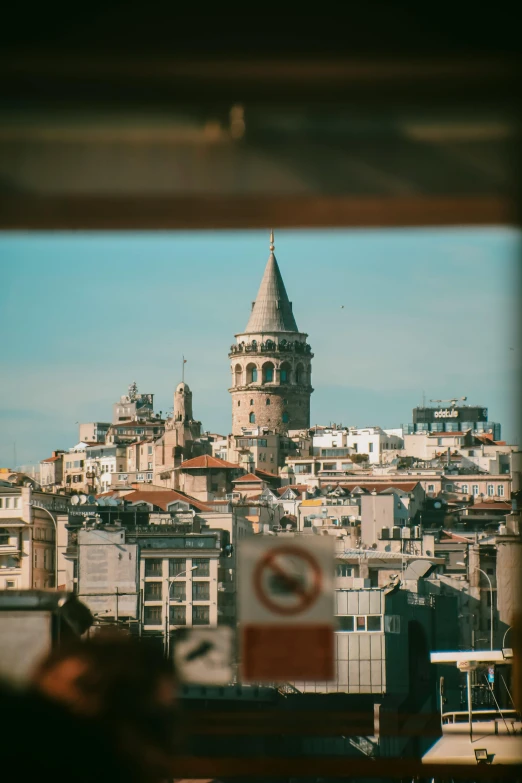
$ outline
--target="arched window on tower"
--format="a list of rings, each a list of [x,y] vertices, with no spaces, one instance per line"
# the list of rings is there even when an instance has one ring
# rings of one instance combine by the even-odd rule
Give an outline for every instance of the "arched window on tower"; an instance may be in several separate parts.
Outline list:
[[[242,368],[240,364],[236,364],[235,368],[234,369],[234,373],[235,385],[237,386],[241,385],[242,381]]]
[[[250,413],[249,417],[249,421],[251,424],[255,424],[255,415],[254,413]]]
[[[240,408],[240,404],[241,404],[239,400],[237,403],[238,408],[239,406]]]
[[[268,383],[273,382],[274,378],[274,364],[271,362],[266,362],[263,366],[263,370],[262,383]]]
[[[304,373],[304,368],[302,364],[299,364],[296,369],[295,374],[295,381],[297,384],[301,383],[305,380]]]
[[[282,415],[282,422],[284,423],[288,423],[289,421],[289,416],[288,412],[284,411]]]
[[[257,382],[257,376],[258,372],[255,364],[252,363],[247,365],[246,372],[247,378],[246,376],[246,381],[248,384]]]
[[[271,404],[270,399],[271,398],[266,398],[266,403],[265,403],[268,407]]]
[[[291,367],[288,362],[283,362],[280,367],[280,371],[279,375],[281,384],[285,384],[290,382],[290,377]]]
[[[250,406],[253,406],[254,404],[254,400],[252,399],[250,399]]]

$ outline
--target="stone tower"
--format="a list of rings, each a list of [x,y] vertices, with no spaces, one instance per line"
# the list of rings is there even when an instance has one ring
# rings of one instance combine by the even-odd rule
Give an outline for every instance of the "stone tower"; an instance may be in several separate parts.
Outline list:
[[[274,239],[272,231],[270,238],[270,254],[256,299],[253,303],[249,320],[244,332],[235,335],[237,342],[231,346],[230,354],[232,375],[232,433],[239,436],[244,428],[265,427],[280,433],[295,429],[307,429],[310,425],[311,361],[313,355],[305,333],[299,332],[274,253]]]

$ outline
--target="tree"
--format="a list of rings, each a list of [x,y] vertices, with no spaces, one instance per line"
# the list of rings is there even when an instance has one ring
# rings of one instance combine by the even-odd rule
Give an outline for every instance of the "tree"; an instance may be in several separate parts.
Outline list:
[[[368,456],[367,454],[357,453],[359,454],[354,454],[350,455],[350,458],[352,462],[356,464],[360,464],[368,461]]]

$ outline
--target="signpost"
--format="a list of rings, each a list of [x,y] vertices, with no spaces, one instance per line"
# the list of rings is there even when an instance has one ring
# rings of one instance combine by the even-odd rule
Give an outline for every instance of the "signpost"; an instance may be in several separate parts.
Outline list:
[[[180,679],[184,684],[213,685],[226,685],[232,682],[233,672],[231,663],[233,652],[233,636],[232,629],[225,626],[209,629],[199,628],[187,629],[179,634],[174,646],[174,659]]]
[[[245,539],[239,545],[239,625],[241,644],[241,673],[243,681],[257,682],[306,681],[328,681],[334,678],[334,543],[331,537],[310,535],[309,537],[269,537]]]

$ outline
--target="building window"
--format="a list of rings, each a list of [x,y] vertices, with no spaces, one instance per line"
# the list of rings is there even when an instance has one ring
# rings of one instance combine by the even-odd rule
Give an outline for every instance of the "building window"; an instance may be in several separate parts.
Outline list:
[[[254,424],[256,420],[254,412],[249,415],[249,423]]]
[[[450,483],[445,485],[445,490],[448,492],[452,492],[454,488],[453,486],[454,485]]]
[[[497,488],[497,495],[500,497],[504,497],[504,485],[498,485]]]
[[[210,610],[208,606],[194,606],[192,610],[192,625],[209,625],[209,614]]]
[[[289,421],[289,416],[288,412],[284,411],[282,415],[282,419],[283,423],[288,423]]]
[[[479,495],[479,486],[477,485],[472,485],[472,495],[476,497],[477,496]]]
[[[144,474],[142,473],[137,473],[136,478],[137,481],[144,481]]]
[[[463,484],[461,487],[461,492],[464,494],[468,494],[468,486],[467,484]]]
[[[145,577],[162,577],[162,559],[157,559],[145,559]]]
[[[266,367],[264,371],[264,382],[271,382],[273,381],[274,371],[273,367]]]
[[[186,606],[170,606],[170,625],[173,626],[179,625],[186,626]]]
[[[186,601],[186,581],[174,581],[169,583],[170,593],[170,600]]]
[[[194,581],[192,584],[192,601],[206,601],[210,600],[210,582],[206,581],[204,582]]]
[[[148,462],[148,469],[151,470],[153,469],[153,464],[152,462]]]
[[[145,582],[144,587],[144,601],[160,601],[162,598],[162,582]]]
[[[146,480],[150,482],[153,478],[153,474],[151,473],[147,473],[146,476]]]
[[[192,562],[193,567],[197,567],[197,571],[194,571],[194,575],[198,577],[206,577],[210,576],[210,559],[193,559]]]
[[[368,448],[370,453],[373,452],[374,448],[374,444],[373,443],[369,443]]]
[[[336,575],[339,577],[351,577],[353,574],[353,568],[350,566],[343,564],[341,565],[337,565],[336,568]]]
[[[427,491],[430,492],[434,492],[435,490],[435,488],[433,484],[429,484],[427,488]]]
[[[240,408],[240,404],[241,404],[239,400],[237,403],[238,408],[239,406]]]
[[[343,632],[354,632],[354,616],[337,616],[338,626],[338,631]]]
[[[268,406],[270,405],[270,398],[266,398],[265,404]]]
[[[280,372],[280,382],[282,383],[286,383],[288,380],[288,371],[285,369],[281,369]]]
[[[9,545],[9,540],[10,538],[9,531],[4,530],[0,530],[0,546],[4,546]]]
[[[15,587],[15,581],[13,580],[6,580],[5,585],[5,589],[14,589]]]
[[[144,625],[151,625],[162,626],[162,606],[145,606],[144,609]]]
[[[151,445],[148,446],[148,452],[147,450],[148,455],[152,455],[153,453],[153,446]]]
[[[169,561],[169,576],[172,577],[177,576],[183,572],[186,572],[186,559],[180,558],[170,558]]]
[[[380,615],[369,615],[367,618],[367,632],[378,632],[382,630],[382,619]]]
[[[488,484],[487,487],[487,495],[490,497],[494,496],[494,485],[492,484]]]
[[[254,404],[254,400],[252,399],[250,399],[250,406],[253,406]]]

